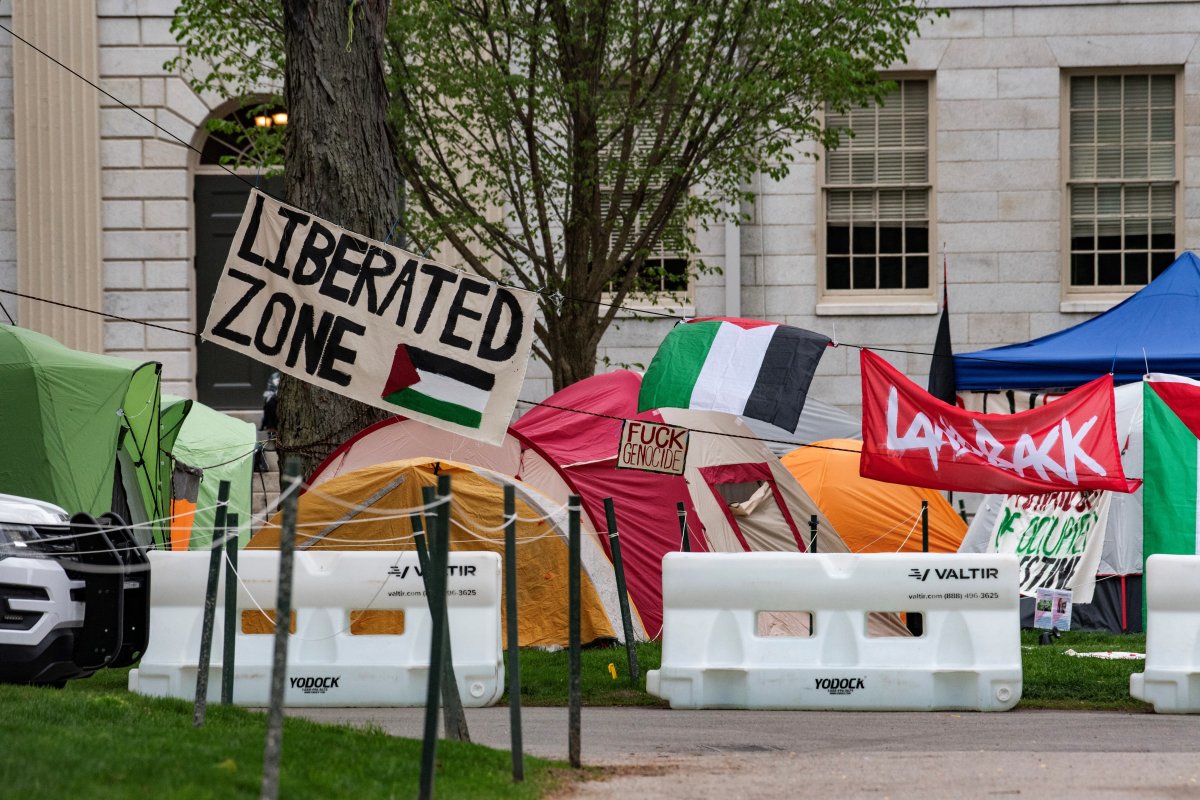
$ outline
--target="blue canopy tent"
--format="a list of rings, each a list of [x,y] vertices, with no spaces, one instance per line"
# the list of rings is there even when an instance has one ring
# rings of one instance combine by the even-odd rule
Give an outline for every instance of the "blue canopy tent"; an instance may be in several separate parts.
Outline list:
[[[1200,257],[1187,251],[1148,285],[1109,311],[1067,329],[1027,342],[954,356],[958,391],[1013,389],[1072,388],[1112,371],[1116,384],[1139,383],[1146,372],[1170,373],[1200,379]],[[1118,580],[1098,579],[1092,604],[1075,604],[1073,626],[1105,628],[1114,631],[1141,631],[1142,605],[1141,491],[1113,500],[1105,549],[1136,546],[1136,552],[1125,558]],[[1125,454],[1137,453],[1134,462],[1126,461],[1128,476],[1141,477],[1141,422],[1118,425],[1118,435],[1137,444],[1125,444]],[[1141,420],[1140,406],[1130,420]],[[1140,401],[1140,390],[1131,396]]]
[[[1147,371],[1167,373],[1200,379],[1200,258],[1189,250],[1144,288],[1107,312],[1067,329],[1023,343],[954,355],[957,390],[1071,388],[1112,371],[1116,384],[1139,381]]]

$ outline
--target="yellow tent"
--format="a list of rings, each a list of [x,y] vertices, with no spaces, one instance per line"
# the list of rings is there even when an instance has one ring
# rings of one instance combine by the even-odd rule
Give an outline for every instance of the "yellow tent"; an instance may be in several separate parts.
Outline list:
[[[568,644],[568,546],[567,511],[517,480],[485,469],[433,458],[418,458],[379,464],[349,472],[309,490],[299,498],[296,549],[336,549],[409,550],[414,549],[412,519],[405,513],[422,507],[422,487],[436,487],[439,475],[451,476],[451,550],[485,550],[504,555],[503,491],[506,483],[516,487],[518,628],[520,646],[564,646]],[[582,586],[581,635],[582,642],[620,638],[622,628],[613,568],[593,535],[581,535]],[[280,515],[276,514],[250,540],[249,549],[275,549],[279,545]],[[646,638],[634,610],[635,638]]]
[[[922,540],[919,514],[922,500],[929,501],[929,552],[957,552],[968,526],[937,490],[881,482],[861,477],[859,473],[861,440],[831,439],[794,450],[782,458],[782,464],[800,483],[830,521],[852,552],[921,552]]]

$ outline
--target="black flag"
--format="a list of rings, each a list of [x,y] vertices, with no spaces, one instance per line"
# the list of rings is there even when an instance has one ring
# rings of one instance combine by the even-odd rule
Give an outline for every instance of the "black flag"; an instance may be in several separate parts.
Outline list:
[[[936,398],[952,405],[956,403],[956,381],[952,350],[946,279],[946,265],[944,257],[943,294],[943,305],[931,362],[928,386],[929,393]]]

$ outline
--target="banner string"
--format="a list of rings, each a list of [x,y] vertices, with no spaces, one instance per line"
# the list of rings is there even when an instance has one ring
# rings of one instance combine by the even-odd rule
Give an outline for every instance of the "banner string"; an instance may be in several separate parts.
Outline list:
[[[203,338],[199,332],[114,314],[7,289],[0,288],[0,293],[49,304],[110,319],[163,330],[198,339]],[[1082,375],[1096,376],[1095,370],[1071,364],[1054,362],[1034,363],[964,354],[954,354],[955,359],[1023,367],[1033,370],[1042,370],[1058,372],[1073,372]],[[852,342],[832,341],[830,347],[849,347],[854,349],[934,358],[935,354],[929,351],[861,344]],[[646,309],[617,305],[616,307],[635,313],[650,314],[683,322],[691,317]],[[602,301],[564,297],[564,300],[605,306],[615,305]],[[503,284],[497,284],[506,288],[528,291],[519,287]]]
[[[14,32],[10,27],[0,23],[0,29],[116,103],[191,151],[201,155],[201,150],[172,132],[28,40]],[[103,312],[11,290],[0,289],[0,293],[10,294],[22,298],[50,304],[111,319],[138,324],[197,338],[202,336],[197,332]],[[619,308],[635,315],[655,316],[683,321],[689,317],[655,309],[637,308],[590,299],[566,297],[557,289],[549,294],[543,289],[534,292],[557,303],[565,301]],[[1091,375],[1095,371],[1069,364],[1038,364],[962,355],[954,358],[972,359],[999,364],[1006,364],[1030,368],[1074,372]],[[906,349],[868,346],[859,344],[835,342],[834,346],[843,345],[860,349],[871,349],[881,352],[931,357],[934,353]],[[240,174],[220,163],[220,168],[246,185],[280,202],[284,201],[259,187]],[[523,291],[532,291],[526,288],[497,282],[498,286]],[[395,223],[387,236],[389,240],[395,228]]]
[[[0,29],[8,33],[15,39],[27,46],[72,75],[87,84],[119,105],[126,110],[136,115],[159,131],[198,155],[202,155],[202,151],[125,102],[39,47],[16,33],[9,27],[0,22]],[[222,164],[217,164],[220,168],[252,189],[257,188],[246,177]]]

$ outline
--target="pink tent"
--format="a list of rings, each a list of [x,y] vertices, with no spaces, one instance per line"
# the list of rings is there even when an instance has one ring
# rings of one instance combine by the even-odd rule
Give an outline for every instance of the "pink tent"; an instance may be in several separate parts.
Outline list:
[[[682,549],[676,503],[684,503],[692,551],[710,550],[684,477],[615,468],[620,431],[625,418],[663,422],[657,410],[639,414],[636,407],[641,376],[625,370],[596,375],[557,392],[510,427],[514,435],[542,451],[581,500],[586,513],[597,531],[607,531],[604,500],[612,497],[628,588],[640,611],[648,633],[655,639],[661,628],[661,561],[664,554]]]

